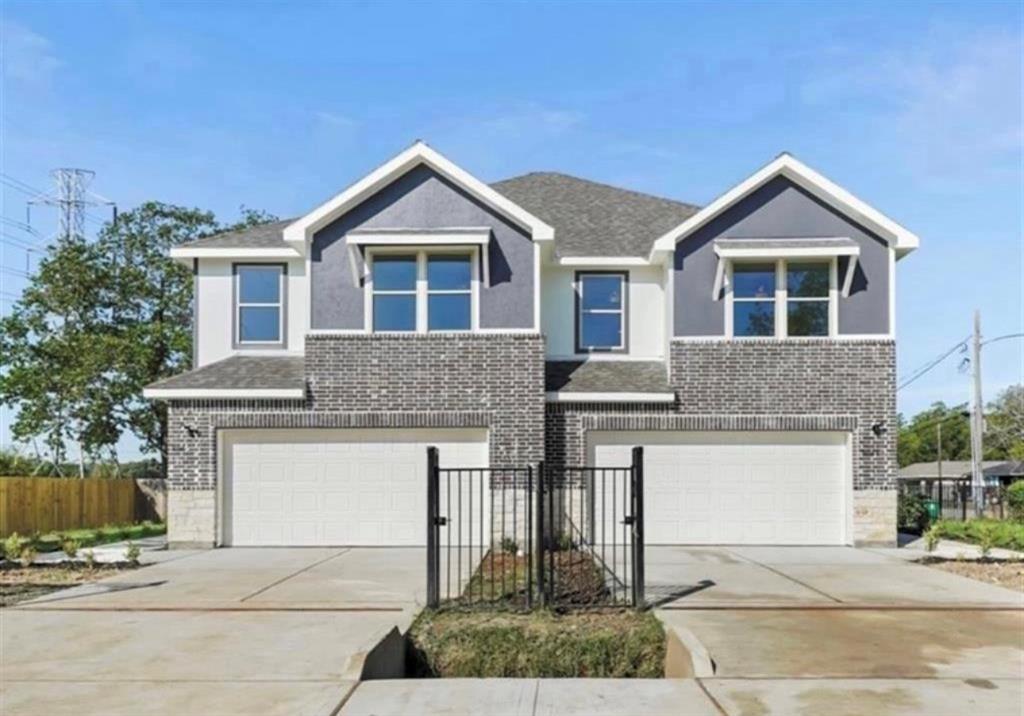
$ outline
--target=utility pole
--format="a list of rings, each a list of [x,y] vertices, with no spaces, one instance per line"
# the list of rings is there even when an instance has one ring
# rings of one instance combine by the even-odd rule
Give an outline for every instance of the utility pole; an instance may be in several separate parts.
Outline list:
[[[974,499],[975,516],[979,518],[983,516],[984,506],[983,444],[984,422],[982,391],[981,362],[981,334],[980,311],[975,310],[974,317],[974,326],[972,344],[972,361],[973,395],[970,428],[971,426],[972,488]]]

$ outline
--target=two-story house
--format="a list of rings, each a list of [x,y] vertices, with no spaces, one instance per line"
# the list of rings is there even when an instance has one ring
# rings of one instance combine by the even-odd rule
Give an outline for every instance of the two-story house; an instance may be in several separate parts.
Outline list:
[[[167,401],[169,412],[169,538],[176,545],[419,545],[425,536],[425,446],[439,445],[442,463],[457,466],[549,464],[626,465],[631,445],[646,447],[647,544],[892,544],[896,536],[895,315],[896,262],[919,245],[916,236],[788,154],[781,155],[703,208],[559,174],[538,172],[487,185],[423,143],[417,143],[302,217],[177,246],[171,256],[193,267],[195,287],[195,369],[148,387],[146,397]]]

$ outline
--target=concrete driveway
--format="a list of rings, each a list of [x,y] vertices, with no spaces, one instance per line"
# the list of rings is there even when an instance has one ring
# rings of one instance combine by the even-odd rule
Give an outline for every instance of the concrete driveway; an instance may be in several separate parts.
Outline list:
[[[232,549],[187,553],[163,553],[160,563],[92,585],[61,591],[0,613],[0,712],[3,716],[81,714],[279,714],[283,715],[332,714],[354,686],[369,652],[384,640],[371,659],[385,656],[397,630],[404,631],[415,612],[424,581],[422,549]]]
[[[1021,679],[1024,674],[1024,594],[909,562],[905,552],[827,547],[725,547],[703,548],[649,547],[647,551],[648,598],[662,601],[658,616],[704,657],[704,671],[698,675],[707,695],[725,714],[955,714],[974,713],[1019,715],[1024,707]]]

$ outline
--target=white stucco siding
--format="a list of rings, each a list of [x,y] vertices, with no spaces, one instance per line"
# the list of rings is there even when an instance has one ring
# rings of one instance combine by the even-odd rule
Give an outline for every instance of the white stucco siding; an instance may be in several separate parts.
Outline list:
[[[196,285],[197,309],[195,333],[195,368],[218,361],[235,354],[266,355],[303,352],[304,338],[308,325],[308,285],[305,263],[303,259],[266,261],[262,263],[287,263],[287,272],[285,306],[286,317],[285,328],[287,339],[286,348],[253,348],[237,349],[233,347],[234,312],[233,287],[233,265],[238,262],[231,259],[200,259]],[[261,263],[257,260],[242,263]]]
[[[595,354],[595,357],[651,359],[663,359],[665,352],[665,304],[664,271],[660,266],[624,267],[629,277],[629,289],[627,299],[627,351],[608,354]],[[575,352],[575,315],[576,307],[574,283],[577,268],[544,266],[542,277],[542,327],[547,339],[547,358],[571,358]],[[618,270],[613,267],[601,266],[600,271]]]

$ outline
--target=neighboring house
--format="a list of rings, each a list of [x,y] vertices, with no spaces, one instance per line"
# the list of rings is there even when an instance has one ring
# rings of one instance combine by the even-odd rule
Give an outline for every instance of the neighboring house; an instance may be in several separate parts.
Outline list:
[[[892,544],[896,537],[895,306],[896,261],[919,246],[916,236],[785,153],[703,208],[554,173],[535,173],[487,185],[422,143],[418,143],[300,218],[199,240],[173,249],[171,256],[191,266],[195,276],[195,370],[148,386],[146,397],[167,401],[169,409],[169,535],[172,543],[209,545],[422,544],[425,539],[425,446],[438,445],[445,466],[625,465],[631,445],[646,446],[647,543]]]
[[[972,480],[972,465],[970,461],[952,461],[944,460],[940,462],[918,462],[899,469],[898,480],[905,482],[930,482],[938,480]],[[1024,462],[1008,460],[987,460],[981,463],[986,487],[1007,486],[1018,479],[1024,478]]]

